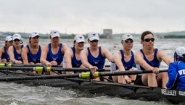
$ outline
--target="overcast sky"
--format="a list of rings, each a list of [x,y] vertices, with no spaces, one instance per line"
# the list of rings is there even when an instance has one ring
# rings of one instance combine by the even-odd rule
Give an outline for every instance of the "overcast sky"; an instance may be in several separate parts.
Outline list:
[[[185,30],[185,0],[0,0],[0,31],[28,32],[37,31],[41,33],[49,33],[53,29],[59,30],[62,33],[75,33],[80,34],[89,32],[93,31],[97,32],[102,33],[102,30],[108,28],[113,29],[113,33],[127,33],[131,32],[140,33],[143,31],[148,30],[155,32],[178,31]]]

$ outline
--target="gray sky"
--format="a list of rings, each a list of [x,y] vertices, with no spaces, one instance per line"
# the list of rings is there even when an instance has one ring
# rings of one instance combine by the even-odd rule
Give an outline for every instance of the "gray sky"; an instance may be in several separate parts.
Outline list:
[[[185,30],[185,0],[0,0],[0,31],[30,32],[35,31],[42,33],[47,33],[51,31],[49,30],[56,29],[63,33],[85,33],[93,31],[101,33],[103,29],[108,28],[112,28],[114,33],[131,32],[141,33],[142,31],[149,30],[155,32],[178,31]]]

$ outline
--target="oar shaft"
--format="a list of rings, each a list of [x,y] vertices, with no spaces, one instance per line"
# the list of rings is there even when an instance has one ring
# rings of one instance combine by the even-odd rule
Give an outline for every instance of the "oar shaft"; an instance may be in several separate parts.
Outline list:
[[[19,70],[30,71],[36,71],[41,72],[45,71],[43,72],[48,71],[71,71],[82,72],[86,72],[91,70],[88,68],[70,68],[56,67],[51,67],[41,66],[31,67],[25,66],[27,67],[21,66],[19,67],[0,67],[0,71],[12,70],[13,71]],[[97,69],[97,71],[109,71],[107,70],[101,69]]]
[[[12,77],[4,78],[0,78],[0,81],[8,81],[23,80],[27,80],[42,79],[55,79],[59,78],[57,79],[70,78],[75,78],[77,77],[85,79],[90,78],[92,79],[97,77],[104,76],[109,76],[124,75],[136,74],[147,73],[152,73],[152,71],[146,70],[144,71],[127,71],[111,72],[92,72],[94,71],[88,72],[83,72],[79,74],[65,74],[53,76],[49,75],[37,76],[33,76],[17,77]],[[160,72],[165,72],[168,70],[160,70]]]
[[[45,71],[74,71],[79,72],[86,71],[90,71],[90,69],[86,68],[70,68],[56,67],[0,67],[1,72],[2,71],[9,70],[15,70],[13,71],[19,70],[32,71],[36,71],[40,72]]]
[[[137,70],[133,71],[122,71],[108,72],[98,72],[96,76],[99,76],[97,77],[102,76],[112,76],[125,75],[133,75],[140,74],[149,73],[153,73],[153,71],[151,70]],[[167,72],[167,70],[161,70],[158,72]],[[96,74],[96,73],[95,72],[95,74]]]
[[[39,76],[32,76],[18,77],[12,77],[0,78],[0,81],[9,81],[24,80],[28,80],[43,79],[57,79],[72,78],[76,78],[80,76],[79,74],[62,74],[64,75],[59,75],[53,76],[49,75]]]
[[[0,63],[0,67],[6,67],[4,66],[13,67],[30,67],[43,66],[47,66],[43,64],[19,64],[5,63]],[[52,65],[52,67],[63,67],[60,65]],[[105,67],[110,67],[110,65],[105,65]]]

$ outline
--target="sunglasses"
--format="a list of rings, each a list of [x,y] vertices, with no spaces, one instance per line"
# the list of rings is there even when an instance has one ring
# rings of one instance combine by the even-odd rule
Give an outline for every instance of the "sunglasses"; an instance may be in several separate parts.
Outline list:
[[[148,42],[153,41],[151,42],[155,41],[155,38],[147,38],[143,40],[146,42]]]
[[[78,42],[78,44],[84,44],[86,42]]]
[[[14,41],[21,41],[19,39],[15,39]]]
[[[125,40],[125,43],[133,43],[133,40],[132,39],[129,39]]]
[[[91,40],[93,41],[89,41],[92,42],[98,42],[98,40]]]

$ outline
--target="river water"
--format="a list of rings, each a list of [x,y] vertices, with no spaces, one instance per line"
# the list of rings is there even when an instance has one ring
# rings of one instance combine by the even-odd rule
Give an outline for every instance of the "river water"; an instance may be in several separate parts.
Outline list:
[[[0,85],[0,105],[130,105],[128,104],[136,105],[140,104],[141,105],[159,105],[164,104],[162,105],[169,104],[169,103],[164,100],[164,101],[157,102],[149,101],[151,102],[136,100],[124,99],[116,97],[111,97],[104,95],[99,96],[95,95],[86,94],[75,90],[59,88],[43,86],[27,86],[23,84],[1,82]],[[174,50],[179,46],[183,46],[184,44],[185,39],[156,39],[155,43],[155,47],[162,50],[167,53],[170,57],[173,57]],[[114,40],[107,39],[103,39],[99,41],[99,45],[100,45],[106,48],[113,53],[113,52],[122,48],[120,39],[112,39]],[[142,46],[140,42],[139,38],[135,38],[134,43],[133,51],[135,51],[139,50]],[[61,39],[61,41],[71,47],[73,44],[73,40],[71,39]],[[50,42],[50,40],[44,39],[40,39],[40,45],[44,45]],[[166,64],[162,63],[160,68],[167,68]],[[0,40],[0,46],[2,47],[4,42]],[[24,40],[24,45],[26,45],[28,41],[29,40]],[[85,48],[86,46],[87,48],[88,44],[86,41]],[[110,62],[106,62],[107,65]]]

